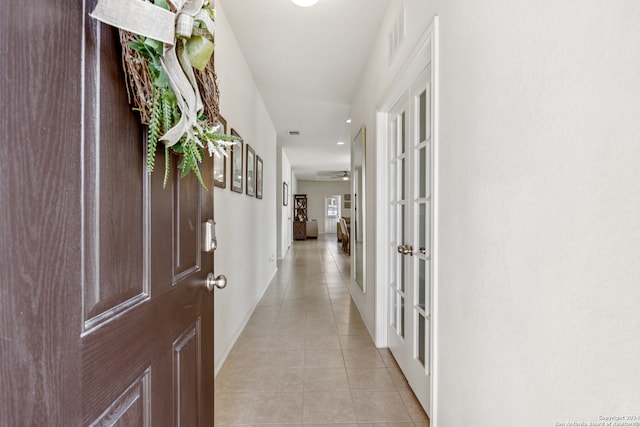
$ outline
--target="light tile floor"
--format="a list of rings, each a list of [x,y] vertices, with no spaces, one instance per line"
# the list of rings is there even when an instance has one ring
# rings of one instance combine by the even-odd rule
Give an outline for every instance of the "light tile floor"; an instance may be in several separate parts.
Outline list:
[[[321,236],[318,240],[296,241],[281,264],[277,273],[216,378],[215,411],[216,425],[267,425],[305,426],[396,427],[429,426],[428,418],[415,398],[388,349],[376,349],[358,312],[350,297],[346,284],[350,277],[349,258],[341,252],[334,236],[326,239]]]

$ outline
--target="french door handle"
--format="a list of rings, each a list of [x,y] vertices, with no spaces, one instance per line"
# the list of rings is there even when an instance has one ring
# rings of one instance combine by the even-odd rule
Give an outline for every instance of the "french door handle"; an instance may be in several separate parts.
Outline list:
[[[403,255],[408,255],[413,256],[413,247],[409,245],[401,245],[397,247],[397,252]]]

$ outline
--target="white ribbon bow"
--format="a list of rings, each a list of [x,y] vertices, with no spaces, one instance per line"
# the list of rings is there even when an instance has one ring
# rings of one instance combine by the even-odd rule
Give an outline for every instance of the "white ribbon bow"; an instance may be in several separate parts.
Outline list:
[[[100,0],[90,16],[105,23],[133,33],[163,42],[164,48],[161,63],[168,76],[172,88],[177,98],[178,105],[182,113],[181,118],[175,126],[167,131],[161,138],[169,147],[178,142],[186,132],[188,139],[193,139],[202,145],[194,133],[194,128],[201,130],[197,120],[203,109],[201,98],[193,70],[189,63],[185,49],[181,49],[181,59],[178,58],[176,46],[176,35],[188,38],[191,34],[195,20],[203,22],[210,34],[214,35],[215,27],[208,13],[202,10],[204,0],[166,0],[176,9],[175,13],[141,0]]]

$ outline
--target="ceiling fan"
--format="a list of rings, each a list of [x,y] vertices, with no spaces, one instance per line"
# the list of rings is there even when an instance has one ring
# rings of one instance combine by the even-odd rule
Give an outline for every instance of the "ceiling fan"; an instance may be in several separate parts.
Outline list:
[[[351,176],[350,171],[345,170],[341,170],[335,171],[319,171],[315,173],[317,177],[324,180],[328,179],[332,180],[337,179],[341,179],[346,181],[350,179]]]
[[[334,175],[329,178],[334,179],[341,179],[346,181],[350,179],[350,173],[347,171],[343,171],[342,174]]]

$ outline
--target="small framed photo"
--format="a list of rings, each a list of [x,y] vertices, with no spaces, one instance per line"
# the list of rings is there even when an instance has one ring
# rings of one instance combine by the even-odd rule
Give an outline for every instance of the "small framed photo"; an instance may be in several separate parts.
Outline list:
[[[287,206],[288,204],[288,184],[285,182],[283,182],[283,206]]]
[[[222,188],[226,188],[227,161],[227,157],[220,155],[214,155],[213,161],[214,185],[216,187]],[[223,117],[219,115],[218,120],[221,126],[220,133],[227,135],[227,122]]]
[[[256,156],[256,198],[261,199],[263,198],[263,161],[260,156]]]
[[[246,144],[246,194],[252,197],[256,196],[256,182],[255,178],[256,176],[255,172],[256,162],[255,150],[248,145],[250,144]]]
[[[230,158],[231,162],[230,189],[235,192],[242,193],[243,189],[243,141],[239,141],[231,147],[231,154]],[[231,134],[240,138],[240,135],[233,129],[231,129]]]

